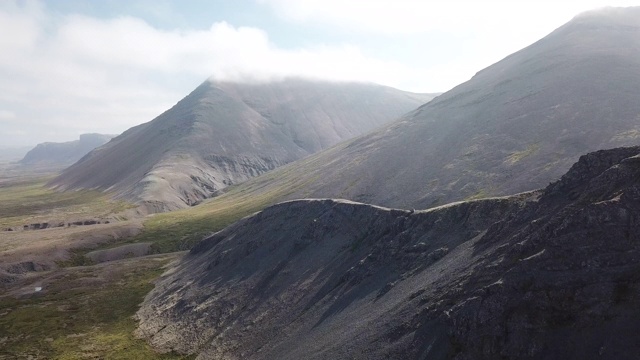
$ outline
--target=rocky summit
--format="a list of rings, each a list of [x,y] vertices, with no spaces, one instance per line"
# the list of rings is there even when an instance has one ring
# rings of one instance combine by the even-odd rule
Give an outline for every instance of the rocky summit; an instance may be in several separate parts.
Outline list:
[[[147,297],[137,315],[141,323],[137,332],[158,350],[195,354],[201,359],[472,359],[484,358],[573,359],[595,358],[635,359],[640,349],[640,146],[595,152],[582,156],[561,179],[540,190],[504,197],[455,203],[423,211],[391,209],[339,200],[304,200],[281,203],[242,220],[204,240],[170,268]]]
[[[150,122],[131,128],[106,145],[92,152],[52,181],[50,185],[60,190],[97,189],[137,202],[151,212],[172,210],[196,204],[223,188],[246,180],[355,136],[360,135],[396,118],[433,98],[433,95],[410,93],[374,84],[287,79],[280,81],[253,84],[222,82],[207,80],[173,107]]]

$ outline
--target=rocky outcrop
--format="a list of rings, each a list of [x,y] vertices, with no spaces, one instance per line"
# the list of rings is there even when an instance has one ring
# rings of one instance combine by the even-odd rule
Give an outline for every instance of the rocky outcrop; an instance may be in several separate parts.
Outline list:
[[[320,359],[335,358],[382,359],[575,358],[633,359],[640,351],[640,168],[640,147],[602,151],[585,155],[561,179],[542,190],[509,197],[456,203],[424,211],[396,210],[337,200],[306,200],[281,203],[245,219],[202,241],[159,281],[138,312],[140,323],[137,335],[146,338],[157,350],[196,354],[203,359]]]
[[[103,224],[107,224],[111,223],[111,220],[97,219],[86,219],[84,220],[75,220],[66,222],[64,221],[52,221],[36,223],[26,224],[22,226],[22,230],[26,231],[29,230],[42,230],[51,228],[55,228],[77,226],[85,226]],[[8,227],[3,229],[5,231],[15,231],[19,228]]]

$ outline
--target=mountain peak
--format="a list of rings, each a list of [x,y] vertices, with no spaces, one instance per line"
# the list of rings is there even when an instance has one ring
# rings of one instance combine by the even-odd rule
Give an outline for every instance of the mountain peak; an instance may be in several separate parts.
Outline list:
[[[303,160],[288,168],[286,174],[273,173],[274,180],[255,179],[260,188],[280,186],[278,182],[300,184],[299,188],[285,199],[305,197],[338,197],[385,206],[410,208],[427,208],[465,199],[507,195],[543,187],[559,178],[582,154],[600,149],[636,145],[640,137],[640,104],[635,97],[640,91],[640,33],[635,26],[640,23],[640,8],[615,8],[591,12],[577,18],[535,43],[482,70],[470,80],[441,95],[395,122],[324,153],[314,156],[313,161]],[[632,24],[627,29],[616,24]]]
[[[195,204],[226,186],[238,183],[331,146],[346,139],[359,135],[395,118],[434,97],[426,94],[414,94],[378,85],[355,83],[344,83],[291,79],[268,83],[242,83],[213,81],[208,79],[173,107],[151,121],[128,130],[109,144],[63,172],[50,184],[60,189],[95,188],[114,192],[117,196],[126,196],[148,205],[150,211],[166,211]]]

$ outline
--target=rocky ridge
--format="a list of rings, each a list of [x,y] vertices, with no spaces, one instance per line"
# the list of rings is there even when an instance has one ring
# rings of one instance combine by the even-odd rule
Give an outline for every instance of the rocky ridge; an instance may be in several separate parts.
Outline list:
[[[581,157],[561,179],[538,191],[507,197],[456,203],[423,211],[396,210],[338,200],[305,200],[281,203],[247,218],[206,239],[166,273],[146,299],[138,313],[140,324],[137,333],[159,350],[198,354],[200,359],[256,359],[315,359],[338,358],[373,359],[581,358],[633,359],[640,350],[640,191],[640,146],[595,152]]]

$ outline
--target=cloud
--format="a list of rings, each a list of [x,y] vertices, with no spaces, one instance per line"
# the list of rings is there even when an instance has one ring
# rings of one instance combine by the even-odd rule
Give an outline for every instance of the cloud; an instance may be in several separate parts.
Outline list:
[[[141,19],[126,16],[108,19],[101,19],[75,14],[66,15],[52,14],[38,2],[9,2],[0,3],[0,44],[4,50],[0,53],[0,109],[11,115],[11,122],[4,122],[5,133],[20,134],[16,129],[28,129],[28,136],[17,136],[9,140],[19,144],[74,139],[82,132],[119,133],[134,125],[150,120],[171,106],[209,76],[219,80],[242,81],[264,81],[291,76],[303,76],[337,80],[357,80],[387,83],[393,82],[391,74],[410,76],[413,70],[398,63],[381,61],[364,55],[358,48],[350,44],[320,45],[291,49],[282,49],[272,43],[266,31],[251,27],[236,27],[225,22],[218,22],[203,30],[163,30],[155,28]]]
[[[244,81],[264,81],[291,76],[302,76],[334,80],[370,81],[413,91],[443,91],[469,78],[477,71],[545,35],[580,11],[575,2],[443,2],[409,1],[259,0],[267,12],[271,9],[288,22],[278,29],[312,28],[321,33],[329,29],[340,34],[365,34],[368,45],[347,36],[343,42],[313,43],[303,46],[283,48],[274,43],[267,32],[255,27],[241,27],[222,21],[203,29],[159,29],[136,17],[97,18],[78,14],[63,14],[54,12],[38,1],[5,0],[0,2],[0,104],[3,132],[16,135],[0,141],[19,145],[47,141],[73,140],[82,132],[119,133],[134,125],[150,120],[173,105],[209,76],[219,80]],[[399,55],[386,48],[395,44],[403,54]]]
[[[535,0],[510,1],[504,0],[474,1],[470,0],[432,1],[402,0],[355,0],[351,1],[337,0],[256,0],[260,3],[270,6],[284,18],[301,23],[329,24],[356,31],[383,34],[414,34],[438,31],[449,33],[456,32],[466,33],[469,29],[482,32],[488,29],[506,30],[505,25],[516,25],[517,31],[531,28],[531,25],[546,26],[566,22],[579,12],[605,6],[633,6],[635,1],[597,0],[545,1]]]
[[[9,120],[14,119],[16,118],[15,113],[5,110],[0,110],[0,121],[3,120]]]

